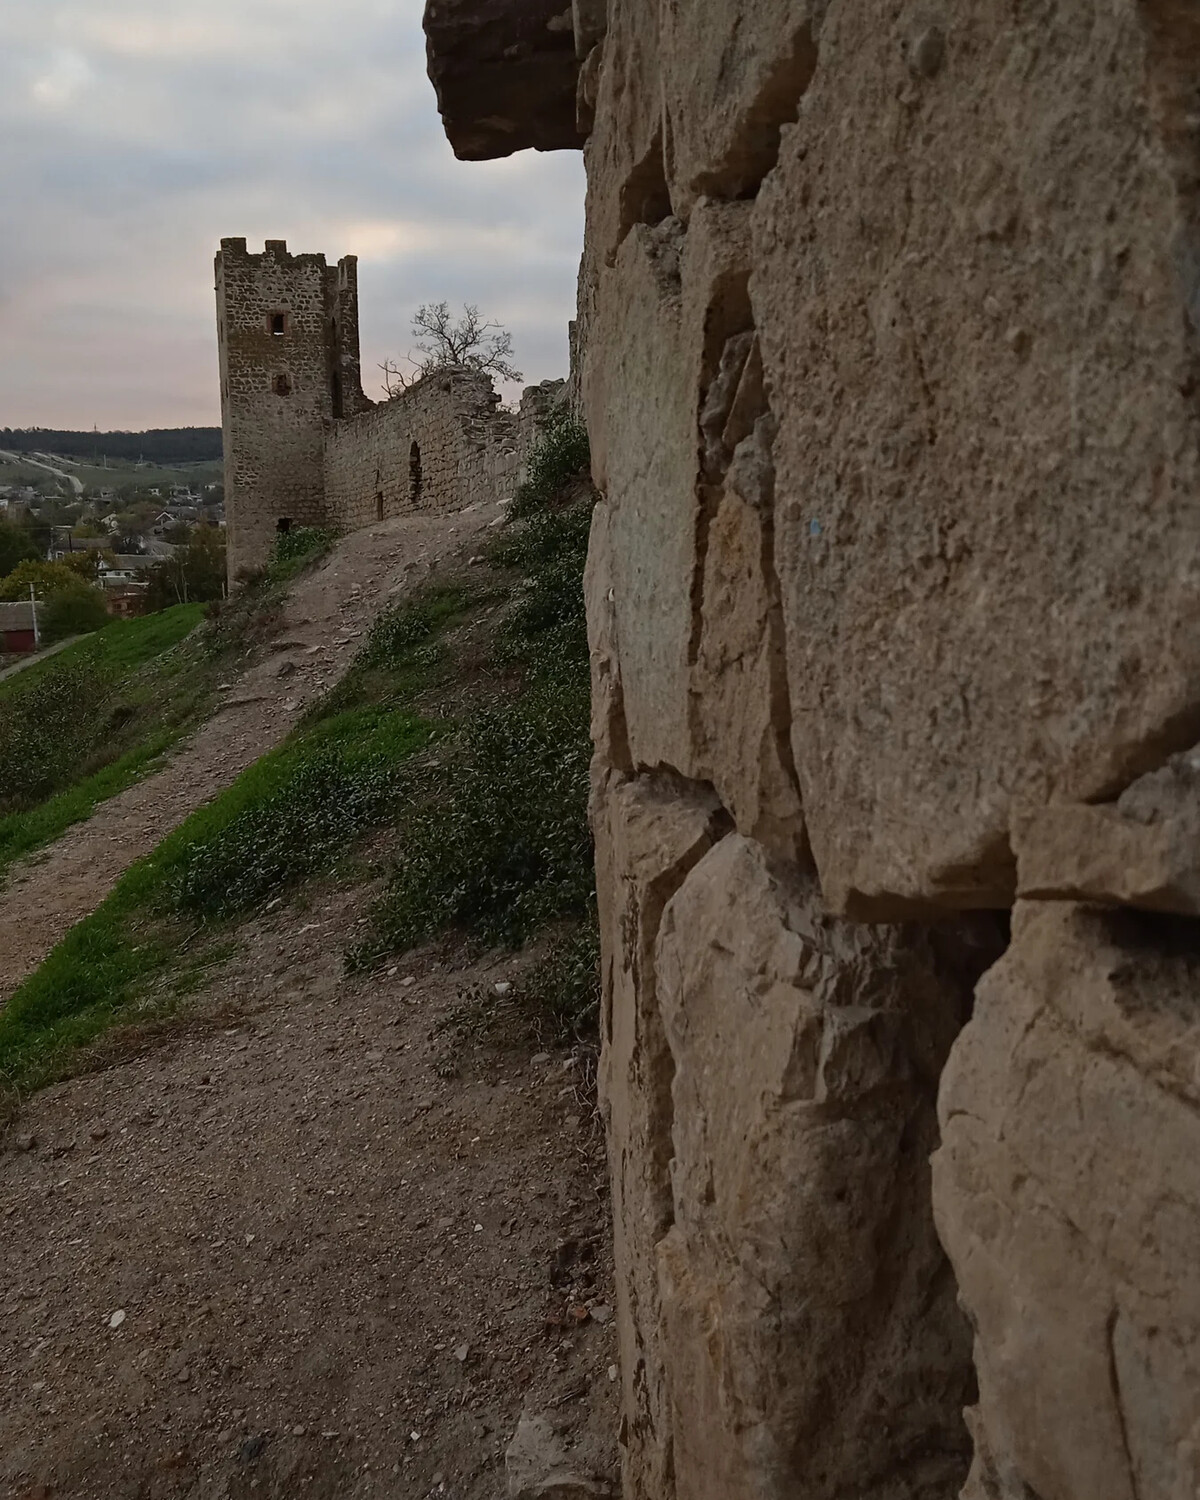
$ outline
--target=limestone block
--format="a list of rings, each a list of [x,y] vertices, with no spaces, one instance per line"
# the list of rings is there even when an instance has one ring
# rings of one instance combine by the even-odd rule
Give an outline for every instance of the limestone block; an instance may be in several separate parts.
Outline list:
[[[610,0],[594,101],[594,121],[584,154],[587,173],[587,241],[584,257],[594,256],[600,265],[611,265],[625,236],[635,224],[656,224],[671,215],[664,165],[662,102],[658,40],[658,5],[641,0]]]
[[[457,156],[471,161],[503,157],[524,149],[580,149],[584,142],[576,127],[575,102],[578,69],[571,0],[426,0],[424,24],[428,45],[428,67],[446,134]]]
[[[698,502],[696,493],[695,394],[682,376],[681,307],[677,239],[672,233],[640,228],[623,245],[616,265],[603,274],[597,320],[584,377],[594,475],[612,510],[609,528],[610,573],[630,752],[636,765],[672,767],[687,776],[692,768],[688,724],[688,679]]]
[[[820,63],[755,204],[756,259],[751,291],[772,407],[780,419],[776,444],[776,558],[784,608],[795,761],[822,885],[833,908],[880,919],[925,908],[1008,904],[1016,886],[1008,833],[1012,807],[1095,800],[1155,764],[1195,717],[1200,666],[1200,417],[1194,395],[1197,253],[1194,171],[1183,155],[1200,44],[1194,7],[1077,1],[1015,13],[982,0],[942,8],[940,45],[933,44],[925,11],[852,0],[827,9],[820,31]]]
[[[577,58],[582,61],[589,55],[602,40],[607,26],[607,0],[571,0],[572,27]]]
[[[773,570],[771,420],[760,416],[752,433],[736,447],[706,539],[699,645],[691,682],[702,765],[739,829],[794,859],[804,848],[803,825],[791,757],[781,614]]]
[[[710,0],[662,0],[660,36],[662,83],[668,146],[667,173],[673,212],[686,220],[698,197],[744,198],[752,196],[777,156],[781,124],[796,119],[800,100],[813,75],[818,55],[812,25],[822,6],[790,0],[746,0],[735,6],[715,4]]]
[[[1031,898],[1081,900],[1111,905],[1122,904],[1153,910],[1200,916],[1200,749],[1174,757],[1161,770],[1138,779],[1113,805],[1057,805],[1020,812],[1013,820],[1013,844],[1017,858],[1019,895]]]
[[[686,777],[713,778],[693,704],[696,688],[692,676],[702,632],[704,573],[710,513],[717,505],[701,467],[701,416],[721,382],[722,361],[730,341],[744,337],[748,319],[749,206],[711,204],[698,209],[686,236],[673,219],[651,229],[640,225],[626,238],[612,267],[601,270],[583,377],[584,400],[592,442],[593,474],[609,506],[603,537],[610,604],[592,599],[593,627],[610,608],[613,634],[620,643],[620,675],[630,761],[638,767],[670,767]],[[781,812],[776,803],[787,791],[759,786],[771,773],[760,769],[757,748],[750,774],[734,768],[727,780],[751,785],[744,797],[751,823]],[[715,609],[708,635],[704,685],[727,667],[723,621]],[[745,758],[740,725],[723,723],[713,738],[712,758],[740,763]],[[768,477],[748,450],[742,487],[760,494]],[[724,412],[721,429],[744,418],[724,410],[742,395],[736,380],[717,406]],[[766,399],[759,390],[756,416]]]
[[[672,1059],[672,1227],[658,1247],[666,1373],[673,1411],[676,1489],[679,1500],[766,1500],[950,1496],[966,1475],[968,1440],[960,1412],[972,1389],[970,1339],[932,1222],[928,1153],[936,1141],[935,1096],[937,1071],[968,1008],[972,979],[996,951],[990,935],[963,929],[969,944],[953,954],[916,930],[859,927],[826,919],[815,882],[773,876],[756,844],[732,833],[700,860],[664,910],[657,949],[657,991]]]
[[[1200,1231],[1200,967],[1194,924],[1172,917],[1023,902],[1016,909],[1012,948],[980,984],[974,1016],[954,1047],[940,1093],[942,1144],[934,1163],[936,1214],[973,1325],[980,1397],[973,1421],[977,1442],[968,1500],[1026,1500],[1182,1500],[1197,1493],[1200,1468],[1200,1283],[1195,1264]]]
[[[628,741],[616,624],[615,590],[612,561],[610,506],[600,500],[593,508],[584,585],[588,627],[591,680],[591,736],[598,760],[607,767],[622,770],[633,769]]]
[[[600,1095],[606,1116],[613,1199],[617,1329],[621,1358],[625,1500],[671,1500],[672,1438],[664,1384],[654,1248],[670,1225],[671,1065],[655,991],[653,952],[663,906],[722,830],[718,805],[711,795],[667,778],[630,778],[600,770],[593,788],[593,810],[602,948],[602,983]]]

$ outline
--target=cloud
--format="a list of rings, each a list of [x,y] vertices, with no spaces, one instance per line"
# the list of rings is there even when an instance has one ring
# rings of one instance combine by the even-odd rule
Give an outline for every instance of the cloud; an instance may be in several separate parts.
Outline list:
[[[582,234],[583,167],[576,154],[524,155],[493,164],[457,163],[443,137],[424,63],[419,0],[343,0],[335,7],[309,0],[209,0],[202,14],[180,0],[6,0],[0,12],[0,129],[11,146],[0,159],[0,194],[6,221],[0,251],[0,425],[142,426],[218,420],[211,258],[221,237],[286,238],[292,249],[360,255],[364,367],[370,387],[377,361],[407,349],[410,314],[423,301],[473,302],[512,328],[519,364],[531,381],[566,372],[566,325],[574,310],[574,280]]]

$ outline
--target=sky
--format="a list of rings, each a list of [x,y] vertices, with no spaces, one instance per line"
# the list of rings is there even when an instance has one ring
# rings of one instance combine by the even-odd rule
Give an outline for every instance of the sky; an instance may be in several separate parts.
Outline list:
[[[220,423],[212,260],[222,236],[287,240],[290,251],[359,256],[364,388],[380,398],[379,361],[409,350],[411,314],[421,302],[472,303],[513,332],[516,363],[529,383],[564,374],[582,235],[583,173],[579,153],[525,153],[492,163],[458,163],[445,140],[425,68],[421,0],[131,0],[0,0],[0,426],[123,429]]]

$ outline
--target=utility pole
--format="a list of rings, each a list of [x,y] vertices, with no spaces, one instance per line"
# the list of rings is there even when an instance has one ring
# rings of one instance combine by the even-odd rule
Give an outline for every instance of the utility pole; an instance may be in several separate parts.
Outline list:
[[[36,653],[40,648],[40,634],[38,621],[37,604],[35,596],[33,583],[31,582],[29,588],[35,648]]]

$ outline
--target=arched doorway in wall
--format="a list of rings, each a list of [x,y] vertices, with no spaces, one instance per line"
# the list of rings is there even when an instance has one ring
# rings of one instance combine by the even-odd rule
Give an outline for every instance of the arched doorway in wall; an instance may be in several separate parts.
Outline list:
[[[409,495],[410,505],[415,509],[421,505],[423,481],[421,453],[418,443],[413,439],[410,447],[409,468]]]

